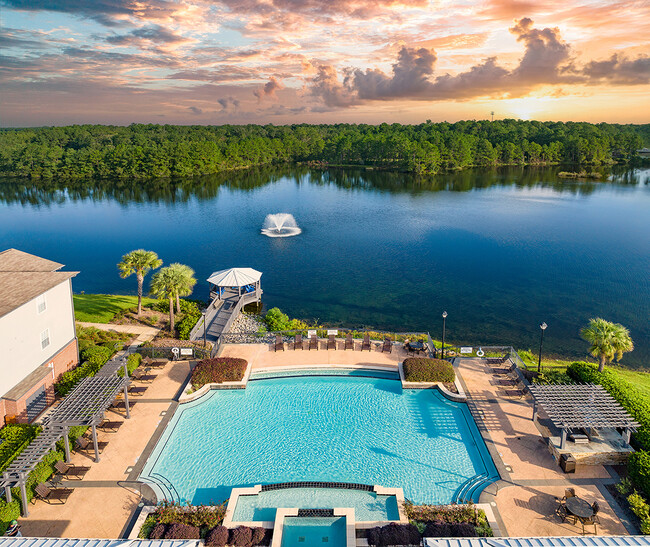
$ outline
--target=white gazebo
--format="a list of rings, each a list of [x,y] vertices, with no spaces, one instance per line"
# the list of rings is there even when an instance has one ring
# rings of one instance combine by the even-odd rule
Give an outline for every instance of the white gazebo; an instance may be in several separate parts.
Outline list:
[[[221,298],[223,293],[222,290],[226,288],[237,289],[238,296],[245,294],[254,293],[258,300],[261,295],[261,287],[260,280],[262,273],[251,268],[231,268],[212,273],[207,280],[210,285],[210,294],[211,298]]]

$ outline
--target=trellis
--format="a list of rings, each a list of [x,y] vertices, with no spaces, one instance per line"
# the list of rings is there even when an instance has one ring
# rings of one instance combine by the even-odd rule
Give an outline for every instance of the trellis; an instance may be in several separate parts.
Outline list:
[[[128,395],[129,378],[125,360],[108,362],[95,376],[83,379],[43,421],[44,427],[41,432],[10,465],[3,473],[0,485],[4,490],[7,503],[12,501],[11,487],[19,485],[21,492],[23,516],[29,515],[26,491],[27,476],[54,447],[59,440],[63,438],[66,462],[70,463],[70,449],[68,439],[69,427],[86,426],[91,427],[96,462],[100,461],[96,428],[102,421],[106,412],[121,391],[123,391],[125,400],[126,418],[130,418]],[[117,376],[120,369],[124,371],[124,377]]]
[[[561,429],[561,449],[565,448],[567,431],[573,428],[612,429],[624,429],[623,439],[629,444],[631,432],[636,430],[639,426],[614,398],[605,391],[600,385],[590,384],[552,384],[550,385],[532,385],[528,387],[534,399],[533,420],[538,416],[538,405],[542,407],[556,428]]]

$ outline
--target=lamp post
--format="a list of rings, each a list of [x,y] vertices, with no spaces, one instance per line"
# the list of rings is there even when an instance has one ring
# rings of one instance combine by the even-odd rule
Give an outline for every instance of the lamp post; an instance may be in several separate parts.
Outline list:
[[[544,333],[547,327],[547,325],[544,321],[540,324],[541,334],[540,345],[539,354],[538,369],[538,373],[542,372],[541,371],[541,367],[542,349]]]
[[[203,330],[204,348],[205,348],[207,344],[206,341],[206,328],[207,314],[207,310],[203,312]]]
[[[446,319],[447,315],[448,315],[446,311],[443,311],[442,315],[443,321],[442,342],[442,359],[444,359],[445,336]]]

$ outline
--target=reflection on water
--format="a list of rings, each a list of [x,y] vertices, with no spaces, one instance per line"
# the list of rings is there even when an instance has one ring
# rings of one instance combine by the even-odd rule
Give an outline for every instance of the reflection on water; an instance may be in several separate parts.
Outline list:
[[[124,253],[139,246],[157,251],[166,263],[179,261],[193,266],[200,281],[214,271],[233,266],[250,266],[263,272],[264,305],[278,306],[292,315],[345,326],[368,326],[406,331],[430,331],[439,338],[442,309],[448,310],[447,333],[451,340],[469,344],[511,343],[520,348],[539,347],[539,323],[547,322],[544,350],[584,357],[586,346],[577,333],[590,317],[602,316],[630,327],[636,348],[623,362],[632,365],[650,364],[650,170],[615,168],[602,169],[603,182],[559,179],[561,167],[478,170],[426,177],[374,170],[317,170],[302,166],[280,166],[183,180],[65,182],[6,180],[0,181],[0,248],[14,247],[50,258],[81,272],[72,282],[76,292],[134,293],[133,282],[119,278],[115,264]],[[303,231],[299,238],[264,238],[259,229],[267,214],[279,210],[296,216]],[[207,284],[199,282],[193,296],[207,298]]]

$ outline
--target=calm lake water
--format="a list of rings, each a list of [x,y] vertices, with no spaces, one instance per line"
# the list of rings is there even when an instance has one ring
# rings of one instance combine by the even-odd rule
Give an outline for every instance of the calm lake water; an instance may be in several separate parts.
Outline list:
[[[170,181],[46,184],[35,190],[26,182],[0,181],[0,248],[14,247],[64,263],[67,269],[82,272],[72,281],[75,292],[102,293],[135,293],[136,279],[121,280],[115,265],[123,254],[138,247],[155,250],[166,263],[182,261],[195,269],[199,281],[193,296],[207,298],[207,278],[212,271],[235,266],[248,266],[261,270],[265,307],[278,306],[292,316],[349,326],[368,325],[389,330],[428,331],[440,338],[443,310],[448,310],[447,339],[468,345],[507,344],[538,350],[541,321],[548,323],[544,344],[546,352],[584,356],[586,347],[577,332],[594,315],[627,325],[637,348],[622,361],[630,366],[650,366],[650,170],[613,170],[605,182],[591,183],[558,180],[556,168],[471,171],[428,178],[372,171],[315,170],[299,167],[263,170],[175,182]],[[291,212],[304,232],[295,238],[272,239],[259,234],[265,215],[278,212]]]

